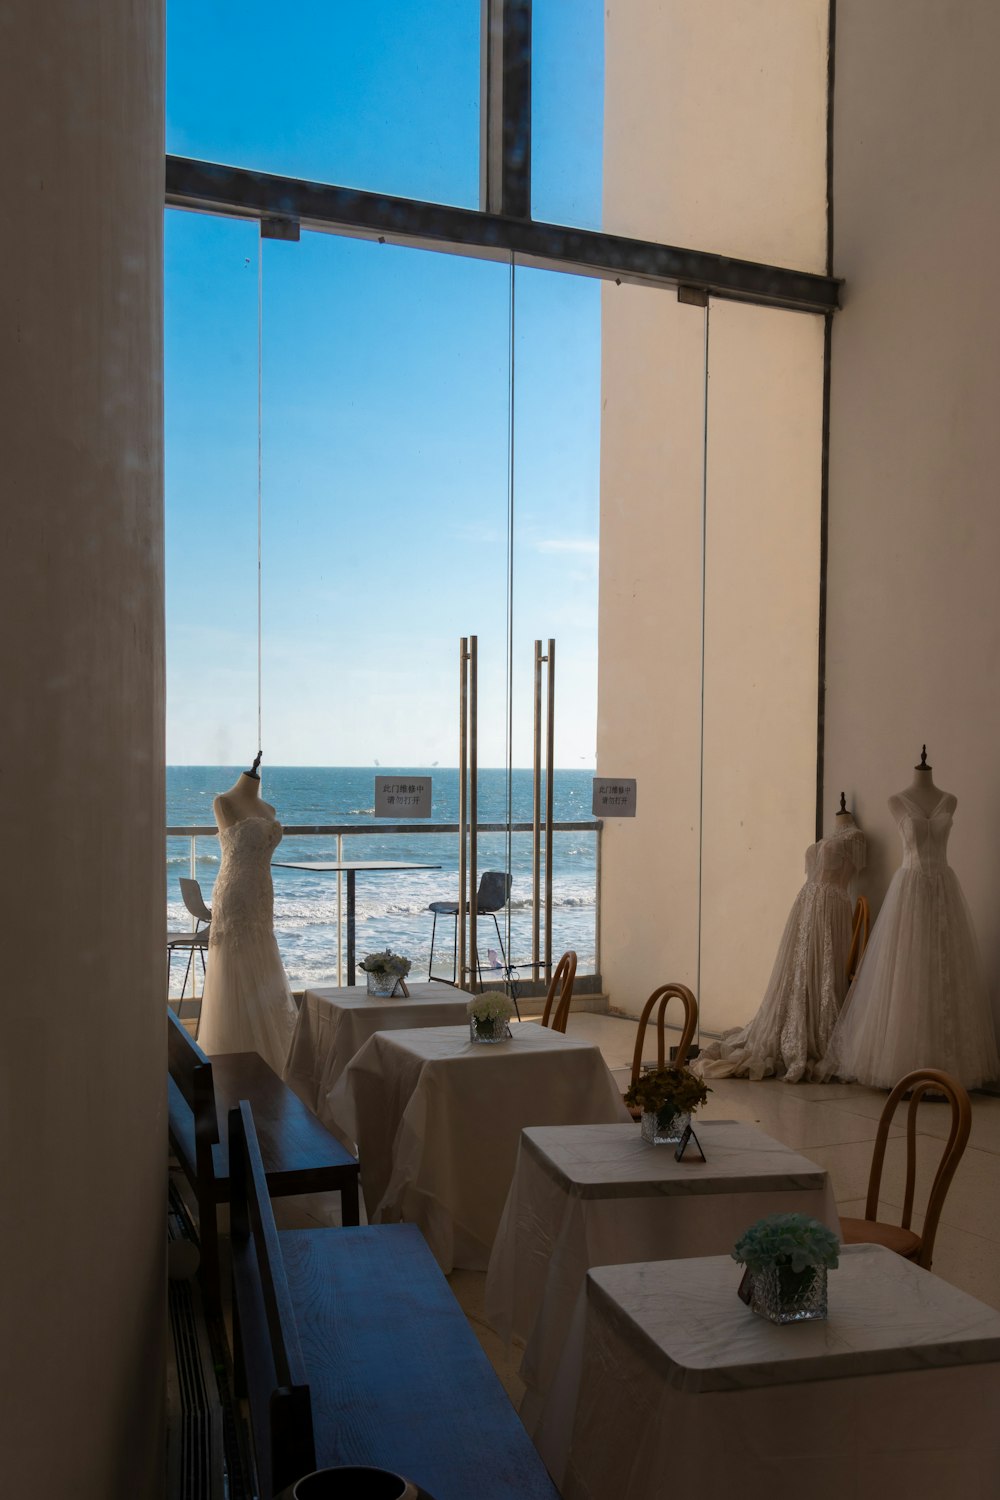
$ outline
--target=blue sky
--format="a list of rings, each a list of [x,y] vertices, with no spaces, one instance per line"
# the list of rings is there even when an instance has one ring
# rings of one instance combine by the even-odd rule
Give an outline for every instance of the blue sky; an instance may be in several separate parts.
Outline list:
[[[518,269],[486,262],[306,233],[298,244],[263,244],[264,749],[275,764],[455,764],[458,637],[476,631],[481,643],[481,761],[503,763],[510,313],[514,308],[514,764],[529,757],[532,640],[555,635],[560,655],[556,762],[570,767],[593,763],[595,723],[601,291],[596,280]],[[478,0],[276,6],[171,0],[168,9],[168,151],[470,206],[478,193]],[[228,762],[251,756],[256,740],[256,577],[258,236],[254,225],[168,211],[166,227],[168,762]],[[591,0],[535,0],[535,215],[558,221],[596,223],[600,204],[600,7]]]

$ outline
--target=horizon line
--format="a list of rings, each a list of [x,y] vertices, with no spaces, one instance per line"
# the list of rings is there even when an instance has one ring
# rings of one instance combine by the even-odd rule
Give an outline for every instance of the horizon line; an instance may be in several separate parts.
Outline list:
[[[439,765],[424,767],[408,765],[359,765],[320,763],[274,763],[266,766],[262,761],[260,771],[305,769],[314,770],[348,770],[388,774],[417,773],[432,775],[436,771],[458,771],[460,767]],[[196,769],[238,771],[244,769],[243,763],[193,762],[165,762],[165,769]],[[552,770],[577,771],[596,770],[596,766],[557,766]],[[506,772],[507,766],[487,766],[479,765],[478,771],[497,771]],[[511,766],[512,771],[532,771],[533,767],[529,765],[521,766]],[[544,776],[544,766],[540,771]]]

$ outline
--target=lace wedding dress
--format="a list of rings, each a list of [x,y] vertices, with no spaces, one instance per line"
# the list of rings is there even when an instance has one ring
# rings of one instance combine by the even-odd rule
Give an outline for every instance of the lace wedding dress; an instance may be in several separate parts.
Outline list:
[[[930,816],[906,793],[890,797],[889,806],[900,830],[904,860],[892,879],[859,970],[833,1034],[822,1073],[890,1089],[906,1073],[922,1066],[947,1070],[969,1089],[999,1076],[1000,1070],[992,1015],[970,913],[958,880],[947,862],[947,845],[957,799],[945,792]]]
[[[777,1074],[790,1083],[812,1079],[834,1028],[847,989],[846,968],[852,934],[851,880],[865,864],[866,841],[859,829],[850,826],[812,845],[806,852],[806,881],[791,908],[765,994],[755,1017],[746,1027],[727,1034],[722,1040],[704,1047],[691,1068],[705,1078],[739,1076],[757,1080]]]
[[[282,837],[282,827],[275,819],[250,816],[220,830],[221,868],[212,893],[212,910],[207,967],[198,1042],[208,1054],[255,1050],[279,1075],[283,1069],[297,1015],[273,931],[273,889],[270,868],[272,854]]]

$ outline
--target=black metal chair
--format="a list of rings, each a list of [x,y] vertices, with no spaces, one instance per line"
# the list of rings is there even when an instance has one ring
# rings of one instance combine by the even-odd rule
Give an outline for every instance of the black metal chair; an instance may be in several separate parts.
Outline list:
[[[428,908],[434,915],[428,973],[428,979],[446,983],[457,984],[457,936],[458,918],[460,907],[458,901],[439,901],[430,903]],[[485,871],[481,877],[477,895],[477,916],[489,915],[493,918],[499,943],[503,972],[507,975],[507,963],[498,920],[498,913],[505,908],[509,900],[511,887],[511,877],[508,873],[499,871]],[[453,973],[450,980],[433,974],[433,957],[438,916],[451,915],[454,921],[453,942]],[[480,984],[482,983],[482,971],[477,940],[476,947],[477,965]]]

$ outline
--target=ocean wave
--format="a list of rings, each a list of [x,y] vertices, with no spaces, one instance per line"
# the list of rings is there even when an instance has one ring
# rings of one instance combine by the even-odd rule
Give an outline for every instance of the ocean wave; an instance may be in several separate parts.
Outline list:
[[[291,928],[332,927],[336,922],[336,896],[318,895],[312,898],[302,895],[295,899],[276,896],[274,910],[275,924]],[[401,898],[380,900],[376,897],[359,896],[356,901],[356,918],[359,923],[383,919],[399,919],[432,918],[426,900]],[[552,905],[553,910],[584,912],[594,910],[596,903],[593,894],[555,893]],[[533,911],[532,901],[511,902],[511,916],[526,917]],[[342,904],[342,915],[346,920],[346,897]],[[487,921],[491,914],[483,913],[482,919]]]

